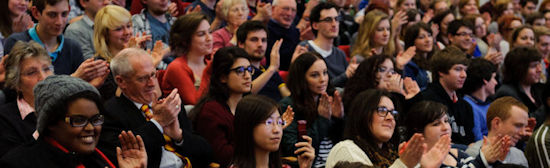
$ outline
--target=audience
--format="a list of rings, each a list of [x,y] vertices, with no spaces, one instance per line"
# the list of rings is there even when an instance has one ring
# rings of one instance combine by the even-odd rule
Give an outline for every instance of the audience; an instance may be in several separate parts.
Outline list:
[[[288,71],[294,51],[297,47],[297,45],[300,41],[300,32],[293,24],[294,19],[295,21],[297,7],[296,6],[296,1],[292,0],[274,0],[272,4],[273,5],[272,18],[267,24],[268,30],[268,46],[266,50],[266,56],[267,64],[271,63],[270,62],[270,57],[271,49],[274,45],[277,40],[283,39],[279,53],[280,53],[280,65],[279,69],[284,71]]]
[[[81,47],[83,55],[85,59],[92,58],[96,52],[94,45],[94,23],[95,17],[99,10],[108,5],[112,2],[108,0],[77,0],[76,3],[80,8],[84,10],[84,13],[79,21],[77,21],[68,25],[64,33],[65,37],[72,39],[79,43]]]
[[[173,53],[176,58],[167,68],[161,82],[161,87],[165,95],[169,94],[174,88],[177,88],[183,105],[195,105],[208,89],[211,72],[207,67],[210,64],[207,55],[212,53],[212,47],[213,40],[209,30],[210,26],[205,15],[194,13],[185,15],[177,19],[171,28],[170,37],[170,47]]]
[[[271,51],[270,63],[267,68],[261,65],[261,62],[264,58],[267,45],[267,28],[259,21],[249,21],[242,24],[239,28],[236,33],[238,46],[246,51],[250,57],[250,62],[254,69],[255,74],[252,74],[252,84],[251,93],[263,95],[268,97],[276,101],[280,101],[281,99],[290,95],[290,92],[278,72],[280,61],[280,55],[279,51],[281,46],[282,40],[278,40]]]
[[[212,147],[214,152],[214,161],[223,167],[227,167],[233,157],[235,140],[234,129],[234,117],[237,105],[242,98],[244,94],[250,92],[251,88],[251,77],[255,70],[250,63],[248,54],[243,49],[235,47],[228,47],[218,50],[214,56],[214,60],[212,63],[212,74],[210,80],[210,85],[208,93],[197,104],[191,112],[191,117],[194,123],[194,127],[198,133],[206,139]]]
[[[357,39],[352,49],[351,56],[358,58],[357,62],[360,62],[364,59],[368,58],[369,56],[381,54],[393,56],[395,50],[394,41],[390,38],[391,34],[390,17],[386,14],[379,10],[375,10],[366,14],[364,19],[360,27],[358,32]]]
[[[427,150],[430,150],[440,148],[444,148],[444,156],[439,158],[429,158],[431,159],[435,159],[441,163],[441,167],[490,167],[494,165],[498,165],[502,157],[508,153],[506,149],[511,145],[510,137],[501,135],[488,140],[483,140],[483,147],[476,149],[483,154],[469,155],[462,150],[453,147],[449,149],[450,145],[449,145],[451,130],[451,125],[446,106],[440,103],[429,101],[422,101],[412,106],[406,118],[406,126],[407,130],[406,137],[412,137],[419,133],[423,135]]]
[[[520,165],[528,167],[527,159],[521,150],[512,145],[517,143],[525,132],[524,127],[527,127],[528,115],[527,107],[517,100],[512,97],[502,97],[495,100],[489,107],[487,113],[487,121],[488,133],[484,139],[486,140],[479,140],[468,148],[465,152],[472,156],[478,156],[481,147],[485,145],[484,141],[491,140],[500,136],[504,135],[509,137],[512,146],[504,150],[509,150],[503,162],[507,163]]]
[[[103,154],[103,152],[96,148],[104,120],[104,110],[99,93],[93,86],[80,79],[64,75],[58,76],[50,76],[43,81],[37,84],[34,90],[37,113],[37,129],[39,136],[37,140],[19,147],[11,151],[0,160],[0,164],[7,167],[115,167],[112,161]],[[130,132],[117,132],[118,141],[120,141],[121,147],[116,147],[118,164],[119,167],[147,167],[147,156],[142,138],[138,134],[137,138]],[[53,93],[51,89],[57,89]]]
[[[290,167],[372,166],[377,167],[398,166],[443,167],[468,166],[483,167],[522,166],[545,167],[540,145],[544,136],[548,94],[543,87],[548,78],[550,31],[550,0],[488,0],[363,0],[357,1],[335,0],[322,1],[266,0],[186,0],[175,2],[164,0],[31,0],[4,0],[0,8],[0,53],[0,118],[0,158],[8,166],[24,159],[18,153],[36,150],[54,154],[42,158],[58,157],[68,162],[50,160],[24,164],[34,166],[43,162],[48,167],[70,166],[113,167],[119,163],[133,167]],[[96,88],[90,94],[106,103],[106,111],[96,104],[96,109],[105,119],[104,135],[99,136],[99,130],[80,135],[98,135],[101,142],[85,136],[89,149],[82,154],[60,143],[66,151],[79,154],[67,155],[50,145],[48,139],[70,139],[74,137],[56,137],[71,127],[51,126],[52,134],[40,135],[35,126],[40,127],[40,110],[32,90],[35,84],[53,74],[74,76]],[[520,108],[507,105],[491,105],[493,100],[512,97],[526,106],[527,115],[516,115]],[[69,107],[82,101],[77,95],[73,100],[58,100],[62,112],[73,115]],[[396,116],[386,117],[378,130],[378,116],[365,116],[376,113],[401,111]],[[382,95],[369,102],[360,93],[370,89]],[[87,114],[77,122],[100,122],[100,118]],[[359,133],[346,133],[345,125],[360,125],[350,130],[367,130]],[[379,109],[373,108],[390,100],[392,108]],[[335,153],[349,153],[362,159],[345,158]],[[48,92],[61,94],[63,87],[57,86]],[[435,107],[431,109],[413,105],[420,102]],[[502,108],[491,118],[491,106]],[[122,159],[117,159],[117,146],[122,146]],[[408,125],[406,120],[410,114],[416,124]],[[98,154],[91,146],[105,152],[105,158]],[[278,120],[275,124],[262,125],[271,120]],[[143,8],[133,8],[133,15],[127,10],[130,6]],[[75,125],[71,115],[66,122]],[[30,156],[40,155],[44,152],[33,152]],[[470,155],[460,152],[469,148]],[[407,145],[399,150],[400,142]],[[98,130],[100,124],[91,123]],[[142,138],[143,148],[137,142]]]
[[[332,88],[329,81],[328,70],[326,64],[321,55],[313,52],[308,52],[299,56],[292,64],[289,71],[288,84],[290,90],[292,94],[280,101],[282,109],[291,106],[295,114],[294,120],[288,127],[284,129],[282,143],[283,147],[282,152],[282,156],[297,156],[295,152],[298,148],[293,145],[300,141],[299,132],[306,134],[312,138],[312,142],[316,155],[313,167],[323,167],[330,151],[333,145],[337,143],[341,137],[341,130],[343,126],[344,108],[341,99],[340,94]],[[299,124],[298,120],[302,120]]]
[[[0,132],[3,136],[0,137],[0,157],[16,147],[25,143],[34,141],[37,137],[35,133],[36,128],[35,97],[32,88],[39,82],[43,80],[47,77],[53,74],[53,69],[50,58],[44,48],[37,43],[32,41],[28,43],[24,42],[17,42],[13,49],[4,63],[6,70],[6,88],[12,89],[17,92],[17,99],[1,106],[2,111],[0,114]]]
[[[245,97],[238,103],[235,114],[234,126],[235,130],[235,151],[232,163],[232,167],[282,167],[280,156],[280,144],[283,131],[285,124],[284,115],[281,116],[277,103],[267,97],[250,95]],[[304,135],[305,142],[299,142],[295,145],[299,148],[294,152],[304,152],[298,156],[299,168],[310,168],[313,162],[315,155],[315,150],[311,145],[312,140],[309,136]]]
[[[307,46],[308,50],[319,53],[324,59],[327,64],[328,72],[332,84],[337,87],[343,87],[348,79],[353,75],[358,64],[353,62],[348,64],[345,53],[337,47],[333,45],[335,38],[338,37],[339,21],[341,18],[335,5],[331,3],[324,3],[322,2],[312,9],[310,16],[311,27],[316,34],[316,39],[304,41],[298,45]]]
[[[29,1],[27,0],[4,0],[0,6],[0,10],[5,12],[1,12],[0,21],[0,55],[4,55],[9,53],[4,53],[4,43],[7,37],[14,33],[16,33],[24,31],[31,27],[34,24],[30,16],[27,12]]]
[[[464,85],[461,91],[464,95],[464,100],[469,103],[472,108],[473,114],[474,126],[472,131],[474,135],[474,140],[477,141],[482,140],[485,135],[486,137],[488,133],[488,129],[486,117],[487,111],[492,101],[491,96],[495,95],[495,89],[498,83],[496,79],[496,75],[497,69],[495,65],[488,61],[483,59],[474,59],[470,64],[466,72],[468,74],[464,83]]]
[[[118,145],[117,136],[121,130],[130,130],[137,134],[142,136],[147,152],[147,159],[148,167],[188,167],[192,164],[198,167],[203,167],[207,165],[211,162],[211,149],[209,144],[202,138],[192,133],[190,120],[187,117],[186,113],[181,104],[176,88],[166,97],[159,100],[160,94],[156,73],[151,56],[141,49],[129,48],[121,51],[112,59],[110,64],[114,78],[122,93],[119,97],[113,97],[105,103],[106,111],[102,113],[105,117],[105,126],[103,129],[104,133],[100,137],[100,148],[105,151],[106,156],[110,158],[116,158],[114,147]]]
[[[452,127],[452,133],[451,138],[453,143],[467,145],[474,142],[474,135],[472,132],[474,125],[472,108],[457,91],[462,88],[466,79],[467,75],[466,71],[470,61],[464,52],[455,47],[448,47],[433,55],[430,61],[432,68],[433,82],[423,91],[419,95],[421,100],[428,100],[438,102],[445,105],[448,110],[449,122]]]

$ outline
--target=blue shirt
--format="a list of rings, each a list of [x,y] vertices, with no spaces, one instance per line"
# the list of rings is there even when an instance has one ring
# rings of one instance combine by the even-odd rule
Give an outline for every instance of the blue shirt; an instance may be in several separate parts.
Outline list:
[[[54,52],[51,52],[47,51],[50,56],[52,60],[52,62],[55,62],[57,58],[63,47],[64,42],[64,38],[63,35],[58,36],[58,38],[60,41],[60,43],[57,48]],[[28,32],[32,40],[38,43],[46,48],[44,44],[43,44],[38,36],[37,32],[36,31],[36,26],[34,26],[34,27],[28,30]]]
[[[170,26],[171,26],[169,22],[163,23],[159,21],[146,11],[144,13],[149,21],[151,29],[152,40],[153,44],[160,39],[163,43],[168,44],[169,40],[169,36]]]
[[[487,121],[486,117],[487,111],[491,103],[491,101],[482,102],[482,101],[474,97],[469,95],[464,95],[464,100],[468,102],[471,106],[474,114],[474,126],[472,132],[473,132],[475,141],[482,140],[484,135],[485,137],[488,133]]]

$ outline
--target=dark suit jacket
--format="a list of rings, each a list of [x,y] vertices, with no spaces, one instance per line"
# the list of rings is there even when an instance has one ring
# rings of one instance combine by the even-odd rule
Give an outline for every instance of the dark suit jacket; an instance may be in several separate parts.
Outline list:
[[[134,134],[139,135],[143,138],[147,152],[148,162],[148,168],[155,168],[159,167],[162,155],[162,147],[166,144],[163,135],[153,122],[147,121],[141,110],[138,109],[133,102],[123,95],[119,97],[113,97],[105,103],[106,111],[104,115],[105,117],[105,121],[100,138],[99,147],[107,156],[111,160],[116,161],[116,146],[120,146],[118,136],[122,130],[131,130]],[[178,118],[180,126],[183,131],[183,143],[181,146],[173,145],[177,152],[190,159],[193,167],[206,167],[212,160],[212,150],[209,144],[201,137],[193,134],[190,121],[187,117],[185,110],[182,107],[182,111],[179,113]]]
[[[32,135],[36,128],[36,118],[34,113],[29,114],[23,121],[21,118],[20,112],[17,105],[17,101],[13,101],[0,107],[0,157],[16,147],[28,142],[31,142],[35,140]]]

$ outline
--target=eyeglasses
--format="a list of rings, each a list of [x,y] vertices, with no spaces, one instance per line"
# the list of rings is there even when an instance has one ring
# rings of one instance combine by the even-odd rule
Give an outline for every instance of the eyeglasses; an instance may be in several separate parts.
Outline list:
[[[40,74],[40,71],[45,72],[43,73],[48,73],[53,71],[54,67],[50,65],[50,66],[45,67],[41,69],[41,70],[33,68],[30,70],[25,72],[21,72],[22,75],[24,76],[31,77],[35,77]]]
[[[382,106],[378,107],[377,108],[377,114],[382,117],[386,117],[389,113],[393,114],[391,115],[395,117],[398,115],[398,111],[394,110],[391,110],[386,107]]]
[[[271,118],[268,118],[265,122],[266,126],[270,127],[274,125],[278,126],[282,126],[281,127],[285,125],[287,123],[282,119],[280,118],[276,120]]]
[[[252,66],[246,66],[248,67],[240,66],[232,69],[230,69],[230,71],[234,71],[238,74],[237,75],[241,76],[244,75],[244,72],[247,71],[251,74],[253,74],[255,70]]]
[[[388,73],[394,75],[392,74],[396,74],[396,72],[393,68],[379,67],[378,66],[377,71],[380,73]]]
[[[323,19],[319,20],[319,22],[325,22],[332,23],[334,21],[338,22],[341,21],[341,17],[340,16],[337,16],[333,17],[327,17]]]
[[[469,37],[473,37],[473,33],[462,32],[460,33],[456,33],[455,35],[464,37],[468,36]]]
[[[65,118],[65,122],[69,124],[73,127],[84,127],[89,123],[90,123],[94,126],[102,125],[104,122],[104,116],[99,114],[95,115],[90,118],[89,118],[82,116],[77,115],[75,116],[66,116]]]

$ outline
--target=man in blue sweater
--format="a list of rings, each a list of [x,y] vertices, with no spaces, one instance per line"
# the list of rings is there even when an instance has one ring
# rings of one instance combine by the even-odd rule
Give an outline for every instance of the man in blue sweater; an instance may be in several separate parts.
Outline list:
[[[320,54],[325,60],[328,68],[328,72],[331,82],[331,84],[337,87],[344,87],[348,78],[352,76],[357,68],[358,64],[353,61],[348,66],[345,53],[337,47],[333,45],[333,41],[338,37],[339,29],[339,22],[341,18],[334,4],[322,2],[313,8],[310,15],[311,27],[316,35],[316,39],[301,42],[300,45],[308,46],[309,51],[314,51]]]
[[[69,11],[69,4],[68,0],[33,0],[31,9],[33,17],[38,20],[36,26],[26,31],[18,33],[15,33],[8,37],[5,43],[5,53],[9,53],[14,45],[17,41],[23,41],[27,42],[32,40],[40,44],[48,51],[54,67],[54,74],[69,74],[75,77],[79,77],[97,87],[101,85],[108,74],[108,66],[106,62],[99,60],[95,61],[91,59],[84,61],[80,45],[76,42],[70,39],[66,38],[62,35],[64,29],[67,23],[67,18]]]

